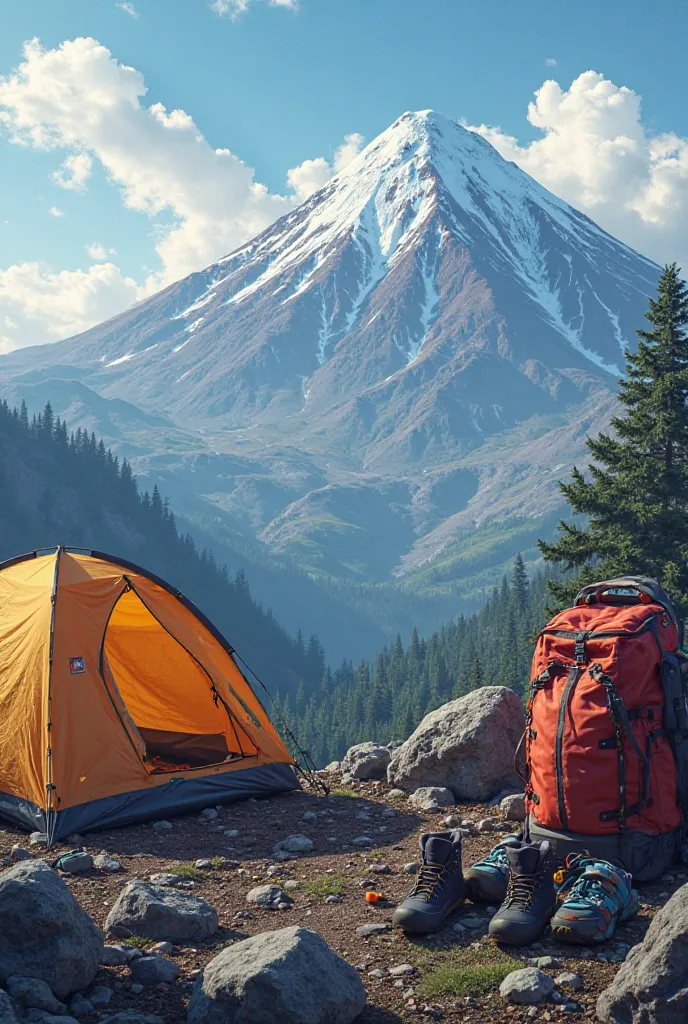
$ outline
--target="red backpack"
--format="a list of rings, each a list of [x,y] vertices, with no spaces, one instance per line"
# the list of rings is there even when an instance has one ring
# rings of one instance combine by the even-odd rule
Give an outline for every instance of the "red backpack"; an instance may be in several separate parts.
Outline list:
[[[654,580],[629,575],[587,586],[578,594],[574,607],[557,614],[538,635],[527,704],[525,743],[527,828],[531,841],[550,840],[558,856],[587,850],[590,855],[621,864],[640,882],[659,876],[680,855],[688,792],[688,660],[678,650],[678,622],[668,596]]]

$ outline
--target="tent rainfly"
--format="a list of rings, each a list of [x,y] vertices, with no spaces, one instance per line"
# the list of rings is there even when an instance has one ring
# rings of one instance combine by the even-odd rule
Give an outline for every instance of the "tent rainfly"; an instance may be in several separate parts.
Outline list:
[[[294,762],[235,661],[233,648],[185,596],[142,568],[100,552],[63,547],[30,553],[0,564],[0,816],[19,827],[46,832],[51,843],[72,833],[121,825],[196,810],[211,805],[298,788]]]

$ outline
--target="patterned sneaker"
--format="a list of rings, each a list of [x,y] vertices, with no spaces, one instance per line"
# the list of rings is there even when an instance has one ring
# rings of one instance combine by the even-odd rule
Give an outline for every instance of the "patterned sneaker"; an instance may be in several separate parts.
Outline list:
[[[559,885],[557,896],[558,908],[551,922],[553,934],[562,941],[575,944],[599,943],[610,938],[614,933],[617,923],[626,921],[635,915],[638,909],[638,895],[632,887],[632,877],[626,872],[605,861],[596,860],[583,854],[569,855],[566,861],[565,868],[555,874],[555,880]]]
[[[425,933],[437,931],[442,927],[447,916],[465,901],[466,888],[462,873],[461,856],[461,836],[459,832],[446,832],[434,834],[423,834],[420,838],[421,864],[414,886],[394,913],[391,923],[410,933]]]
[[[468,890],[468,895],[472,902],[484,902],[498,906],[502,903],[506,895],[509,872],[509,865],[506,851],[508,847],[519,846],[522,836],[514,834],[507,836],[491,850],[487,856],[474,864],[465,871],[464,876]]]

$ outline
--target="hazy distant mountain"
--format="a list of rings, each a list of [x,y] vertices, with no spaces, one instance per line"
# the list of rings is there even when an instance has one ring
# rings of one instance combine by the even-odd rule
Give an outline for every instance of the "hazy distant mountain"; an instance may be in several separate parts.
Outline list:
[[[137,443],[136,471],[173,496],[176,507],[244,532],[304,565],[342,579],[383,580],[441,565],[424,579],[429,588],[449,586],[465,568],[465,538],[479,529],[501,543],[494,525],[509,522],[514,551],[537,517],[552,516],[561,502],[555,482],[584,454],[584,437],[608,424],[625,347],[632,344],[660,271],[654,264],[616,240],[501,157],[487,141],[437,113],[406,113],[320,191],[237,252],[100,326],[62,343],[13,354],[0,362],[5,378],[21,372],[77,379],[107,398],[119,398],[173,422],[178,435],[162,424],[117,425],[120,437]],[[489,562],[490,541],[480,549]]]

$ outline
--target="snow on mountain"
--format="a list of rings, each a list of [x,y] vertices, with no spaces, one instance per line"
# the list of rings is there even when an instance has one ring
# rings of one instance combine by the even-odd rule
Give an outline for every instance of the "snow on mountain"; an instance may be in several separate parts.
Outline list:
[[[261,538],[284,551],[309,531],[309,507],[334,518],[339,487],[346,521],[365,523],[373,507],[356,501],[351,487],[391,488],[389,502],[403,522],[394,559],[407,561],[446,522],[478,522],[493,503],[488,493],[504,451],[530,487],[513,484],[513,500],[500,501],[501,514],[531,515],[558,502],[555,486],[536,457],[528,448],[551,429],[576,451],[554,453],[562,465],[583,452],[583,435],[564,429],[585,408],[588,423],[605,408],[660,271],[653,263],[613,238],[503,158],[486,140],[434,111],[404,114],[322,189],[239,250],[106,323],[68,341],[12,355],[1,362],[7,376],[20,370],[57,368],[56,376],[75,375],[106,397],[124,398],[194,430],[202,424],[219,450],[259,450],[261,470],[276,487],[260,521]],[[462,507],[437,511],[429,498],[420,514],[418,475],[437,474],[440,481],[453,472],[474,474],[476,487],[460,487]],[[240,514],[235,481],[224,480],[209,500],[232,514]],[[301,462],[305,457],[325,490],[313,498]],[[285,445],[300,468],[285,470]],[[406,504],[394,482],[404,481]]]

